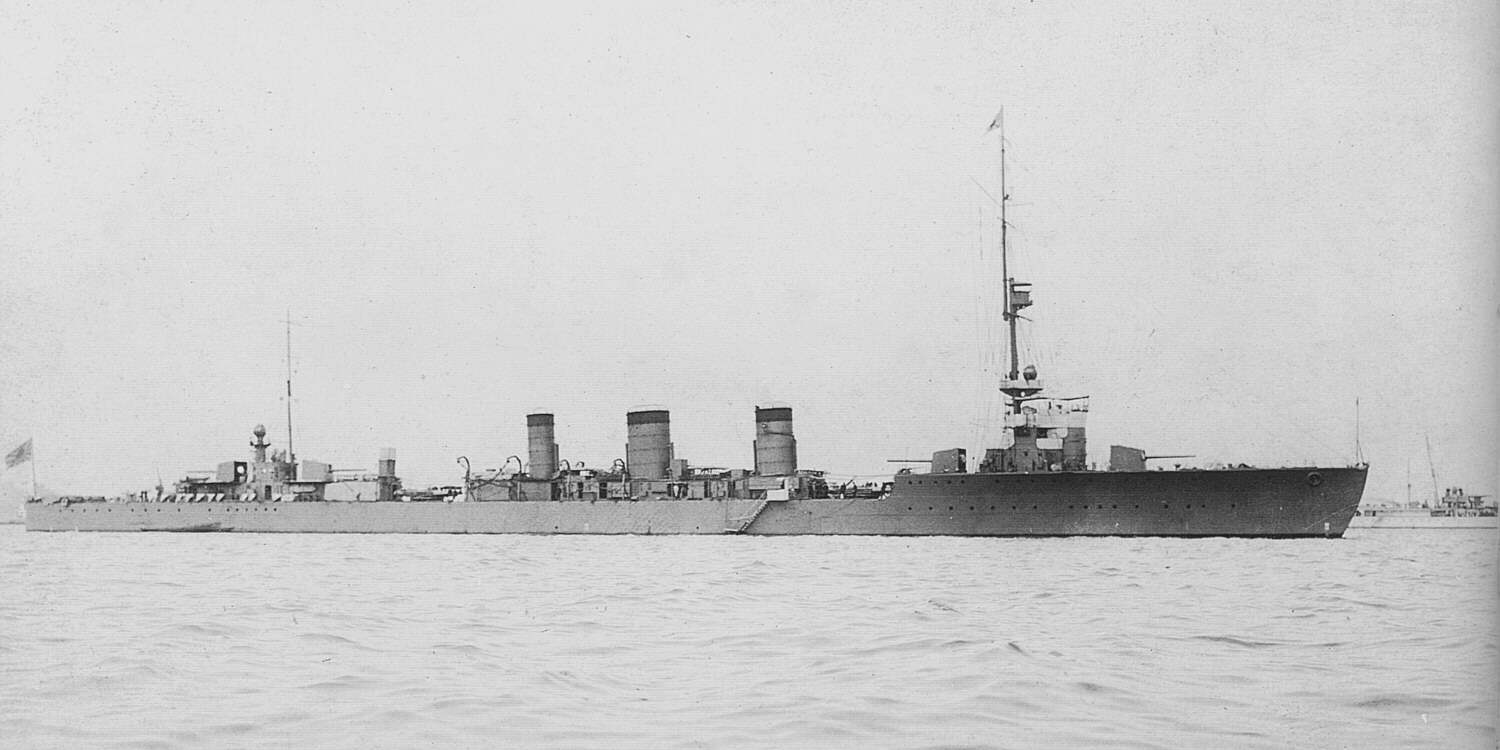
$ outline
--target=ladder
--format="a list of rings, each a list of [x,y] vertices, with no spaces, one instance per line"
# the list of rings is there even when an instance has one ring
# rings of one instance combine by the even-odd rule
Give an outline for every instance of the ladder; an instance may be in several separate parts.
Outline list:
[[[768,499],[763,499],[758,503],[753,511],[748,516],[727,519],[726,527],[723,533],[730,534],[739,534],[745,531],[762,513],[771,501]]]

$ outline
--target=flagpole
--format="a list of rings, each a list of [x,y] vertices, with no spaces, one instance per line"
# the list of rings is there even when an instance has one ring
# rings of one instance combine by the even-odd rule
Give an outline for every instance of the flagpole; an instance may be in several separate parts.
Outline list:
[[[32,447],[30,459],[31,471],[31,498],[34,502],[37,498],[37,493],[36,488],[37,484],[36,479],[36,461],[34,453],[34,444]]]

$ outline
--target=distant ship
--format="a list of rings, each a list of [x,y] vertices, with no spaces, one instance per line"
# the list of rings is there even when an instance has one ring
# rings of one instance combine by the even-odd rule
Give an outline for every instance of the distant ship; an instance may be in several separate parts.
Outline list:
[[[1437,496],[1438,480],[1430,438],[1425,437],[1428,468],[1432,482],[1432,496],[1427,501],[1413,502],[1410,460],[1407,465],[1406,501],[1402,505],[1379,503],[1363,506],[1351,523],[1352,528],[1421,529],[1452,529],[1499,528],[1496,503],[1485,501],[1486,495],[1469,495],[1460,487],[1447,487],[1441,497]]]
[[[1448,488],[1443,496],[1431,504],[1421,505],[1408,504],[1396,506],[1375,505],[1362,507],[1350,526],[1356,528],[1451,529],[1486,528],[1500,528],[1500,517],[1495,502],[1485,502],[1486,495],[1467,495],[1462,488]]]
[[[560,460],[553,413],[527,415],[528,460],[501,471],[466,473],[462,484],[412,492],[396,477],[394,453],[382,452],[374,475],[342,475],[327,464],[309,461],[298,465],[292,452],[268,453],[264,427],[256,427],[249,461],[226,461],[210,476],[188,477],[168,492],[163,488],[110,502],[100,498],[27,503],[28,530],[246,532],[829,535],[1297,537],[1339,538],[1356,514],[1367,478],[1367,465],[1150,470],[1145,450],[1112,445],[1107,469],[1097,471],[1086,462],[1087,398],[1046,398],[1035,366],[1020,367],[1016,343],[1019,312],[1032,305],[1031,286],[1008,275],[1003,136],[1000,212],[1004,318],[1008,326],[1009,371],[997,387],[1007,402],[1000,446],[987,449],[972,472],[964,448],[934,451],[925,474],[904,469],[874,486],[830,483],[827,473],[800,468],[791,406],[769,403],[754,409],[753,469],[697,468],[675,454],[666,407],[644,407],[626,413],[626,454],[604,470]]]

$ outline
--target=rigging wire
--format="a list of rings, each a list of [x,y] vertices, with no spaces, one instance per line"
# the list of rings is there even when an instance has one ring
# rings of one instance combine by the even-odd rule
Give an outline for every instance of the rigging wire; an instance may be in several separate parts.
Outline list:
[[[1003,289],[1004,283],[992,258],[986,251],[995,233],[986,230],[989,217],[986,203],[976,199],[979,217],[978,250],[974,271],[971,275],[971,305],[974,311],[977,368],[976,377],[972,382],[976,397],[971,402],[978,407],[971,416],[978,418],[971,425],[969,446],[978,457],[992,442],[1003,407],[1003,399],[996,386],[1001,378],[1005,353],[1001,344],[1004,328],[1001,307],[993,304],[995,289]],[[984,189],[985,196],[998,206],[992,195]],[[993,217],[990,222],[998,222],[998,217]]]

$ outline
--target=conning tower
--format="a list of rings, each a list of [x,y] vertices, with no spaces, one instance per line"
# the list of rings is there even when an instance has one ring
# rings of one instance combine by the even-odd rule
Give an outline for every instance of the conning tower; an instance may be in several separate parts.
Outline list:
[[[670,422],[669,411],[663,407],[641,407],[626,414],[627,428],[626,467],[632,478],[658,480],[668,478],[669,466],[674,455],[670,435]]]
[[[781,403],[755,407],[756,435],[753,445],[755,473],[762,476],[793,475],[797,470],[796,441],[793,430],[792,408]]]
[[[528,445],[528,465],[527,474],[534,479],[550,480],[556,476],[558,465],[558,446],[555,441],[554,424],[554,415],[550,413],[534,413],[527,415]]]

